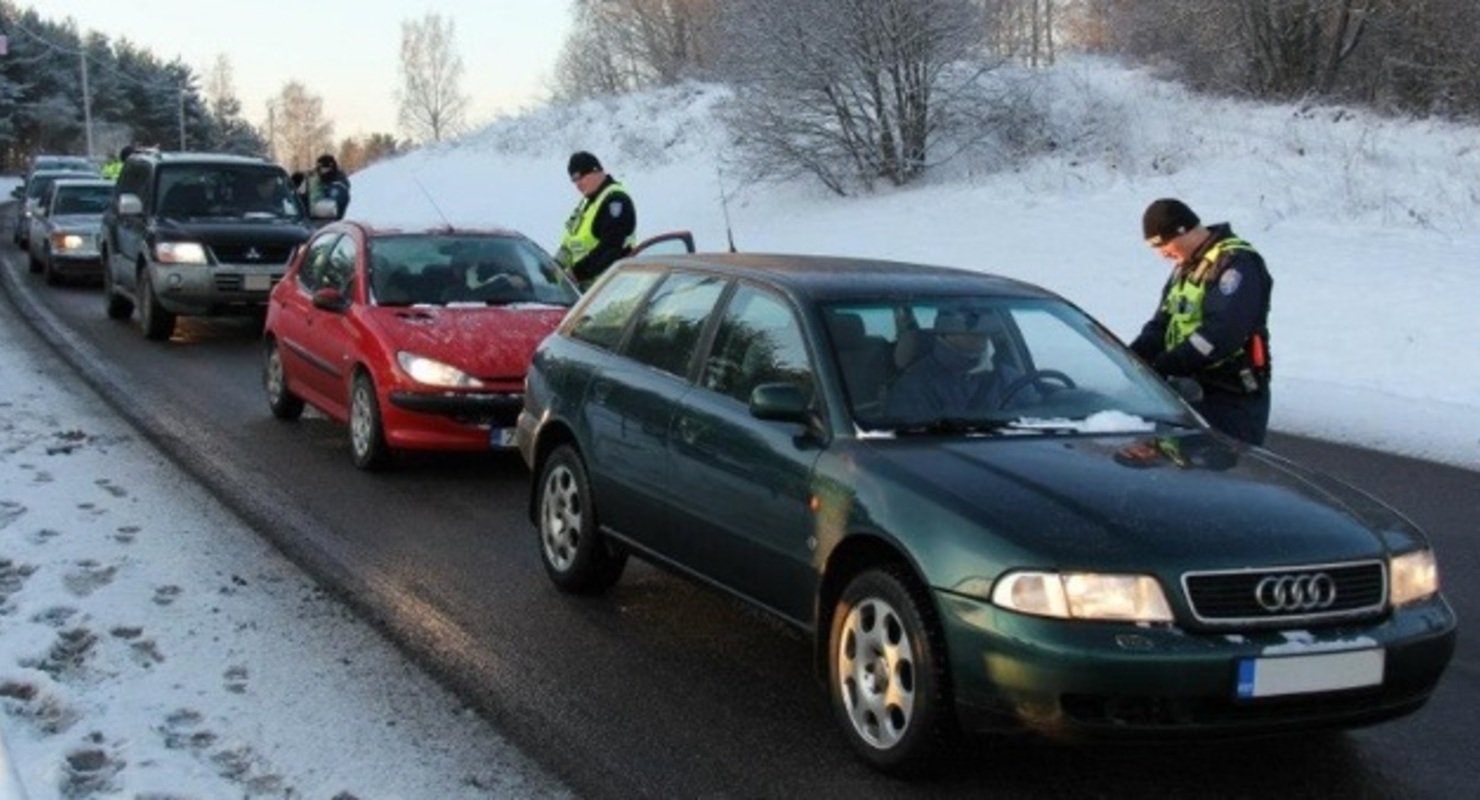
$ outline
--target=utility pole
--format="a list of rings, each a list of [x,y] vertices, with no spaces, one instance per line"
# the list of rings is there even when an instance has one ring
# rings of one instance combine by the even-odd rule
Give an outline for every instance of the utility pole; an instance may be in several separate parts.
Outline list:
[[[178,93],[178,101],[177,112],[179,131],[179,150],[183,153],[186,149],[186,134],[184,108],[184,104],[185,94],[182,86]]]
[[[88,66],[86,49],[79,49],[79,57],[81,68],[81,81],[86,139],[86,153],[89,158],[94,157],[94,144]]]

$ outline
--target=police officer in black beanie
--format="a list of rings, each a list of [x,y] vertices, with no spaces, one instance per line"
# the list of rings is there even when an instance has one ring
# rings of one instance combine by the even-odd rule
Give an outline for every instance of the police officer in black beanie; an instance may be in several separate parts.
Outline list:
[[[1164,198],[1152,202],[1143,213],[1143,235],[1149,245],[1175,264],[1155,312],[1130,347],[1163,377],[1186,376],[1198,382],[1203,398],[1192,404],[1216,430],[1258,446],[1265,440],[1270,409],[1270,355],[1267,323],[1273,282],[1263,260],[1250,244],[1234,235],[1228,223],[1205,226],[1191,208],[1178,199]]]
[[[631,198],[626,189],[604,170],[599,160],[590,152],[578,151],[569,157],[567,173],[581,198],[566,223],[564,237],[555,257],[560,266],[569,272],[582,290],[587,289],[612,263],[631,252],[635,244],[636,211]]]

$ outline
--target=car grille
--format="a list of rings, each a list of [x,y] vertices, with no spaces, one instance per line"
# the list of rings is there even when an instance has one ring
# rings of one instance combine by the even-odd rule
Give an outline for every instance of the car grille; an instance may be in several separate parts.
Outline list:
[[[217,263],[254,264],[285,264],[291,255],[292,246],[236,245],[216,245],[211,248]]]
[[[1197,621],[1211,625],[1255,624],[1285,625],[1297,622],[1315,622],[1376,615],[1384,610],[1387,592],[1385,567],[1381,561],[1314,565],[1235,571],[1188,573],[1183,576],[1184,591]]]

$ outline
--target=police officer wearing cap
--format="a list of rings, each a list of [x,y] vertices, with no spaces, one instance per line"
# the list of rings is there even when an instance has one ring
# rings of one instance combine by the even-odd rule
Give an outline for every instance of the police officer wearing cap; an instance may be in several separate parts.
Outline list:
[[[636,212],[630,196],[622,185],[605,172],[599,160],[589,152],[581,151],[573,154],[568,161],[568,176],[582,197],[566,222],[564,237],[555,257],[557,262],[572,275],[581,289],[585,290],[615,261],[630,253],[635,245]]]
[[[1131,345],[1131,349],[1164,377],[1185,376],[1194,379],[1202,389],[1202,398],[1193,405],[1214,428],[1243,441],[1260,446],[1265,440],[1270,409],[1270,360],[1267,321],[1273,282],[1262,258],[1249,243],[1234,235],[1228,223],[1204,226],[1197,215],[1181,200],[1166,198],[1151,202],[1143,216],[1143,232],[1147,243],[1175,264],[1162,292],[1157,310]]]

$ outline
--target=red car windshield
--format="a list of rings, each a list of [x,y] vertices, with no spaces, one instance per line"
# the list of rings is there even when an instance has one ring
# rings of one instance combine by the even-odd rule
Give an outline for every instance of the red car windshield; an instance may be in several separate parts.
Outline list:
[[[578,297],[562,276],[550,257],[528,240],[514,236],[461,234],[420,234],[376,237],[369,244],[369,282],[374,303],[384,306],[437,305],[503,305],[527,302],[570,307]]]

